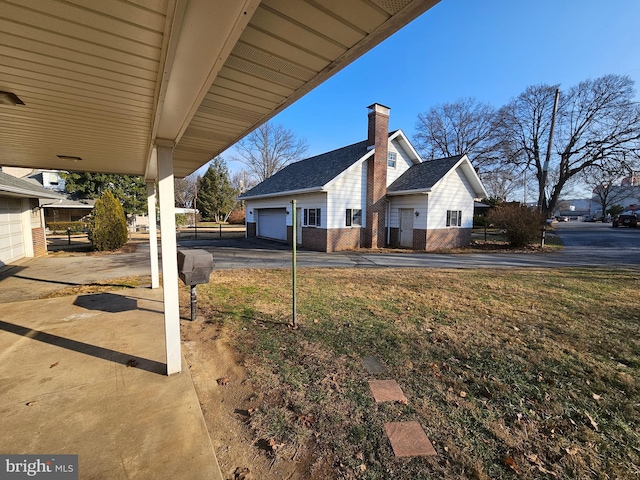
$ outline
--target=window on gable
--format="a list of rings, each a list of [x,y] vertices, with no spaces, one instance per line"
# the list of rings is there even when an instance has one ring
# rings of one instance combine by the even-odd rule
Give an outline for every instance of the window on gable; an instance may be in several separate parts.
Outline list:
[[[388,152],[388,167],[396,168],[397,153],[393,152]]]
[[[462,212],[458,210],[447,210],[446,222],[446,226],[450,226],[459,227],[462,225],[461,219],[462,221]]]
[[[303,224],[306,226],[321,226],[321,208],[316,209],[303,209]]]
[[[345,224],[347,226],[362,226],[362,213],[361,209],[346,209]]]

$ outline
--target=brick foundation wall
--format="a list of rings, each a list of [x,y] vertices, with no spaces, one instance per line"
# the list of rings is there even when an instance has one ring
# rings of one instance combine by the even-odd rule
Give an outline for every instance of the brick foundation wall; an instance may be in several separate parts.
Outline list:
[[[311,250],[325,252],[327,251],[327,229],[308,227],[303,227],[302,232],[302,247]]]
[[[256,223],[254,222],[248,222],[246,225],[246,233],[247,237],[256,237]]]
[[[428,240],[428,234],[427,230],[423,229],[413,229],[413,246],[414,250],[418,250],[422,251],[427,250]]]
[[[45,230],[42,226],[37,228],[32,228],[32,241],[33,245],[34,255],[36,257],[42,256],[47,254],[47,250]]]
[[[426,239],[426,251],[432,251],[442,249],[447,249],[470,245],[472,229],[468,228],[451,228],[449,229],[438,229],[427,232]]]
[[[363,229],[359,228],[339,228],[337,229],[327,229],[327,247],[326,251],[330,252],[335,251],[340,251],[360,248],[363,235]]]

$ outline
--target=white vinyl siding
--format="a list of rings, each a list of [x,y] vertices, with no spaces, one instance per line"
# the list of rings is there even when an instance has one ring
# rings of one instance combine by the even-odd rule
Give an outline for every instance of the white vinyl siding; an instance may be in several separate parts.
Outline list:
[[[428,199],[427,195],[421,194],[417,194],[415,195],[395,196],[389,197],[390,201],[390,211],[389,226],[392,228],[399,228],[400,224],[400,210],[405,209],[413,209],[414,214],[413,229],[426,229],[427,221],[427,203]],[[418,215],[414,216],[416,212]]]
[[[324,216],[322,227],[331,229],[340,228],[345,228],[345,209],[361,209],[364,224],[366,194],[366,162],[359,162],[340,175],[328,188],[327,201],[327,209],[322,212]]]
[[[403,174],[414,164],[401,146],[395,141],[391,142],[389,141],[388,152],[396,154],[396,162],[395,167],[387,166],[387,187]]]
[[[472,228],[473,224],[473,218],[474,194],[470,184],[459,168],[458,168],[442,180],[429,196],[428,229],[439,229],[446,228],[447,211],[462,211],[462,218],[459,227],[466,228]]]
[[[326,209],[326,194],[322,193],[311,193],[309,194],[301,194],[294,197],[290,197],[285,196],[262,199],[250,200],[245,200],[246,222],[248,223],[257,222],[257,214],[261,209],[270,208],[281,208],[286,210],[286,226],[292,226],[292,214],[291,216],[292,205],[291,200],[294,198],[297,200],[297,209],[320,208],[324,217]],[[326,223],[324,218],[322,220],[323,224]],[[327,225],[321,225],[324,227]]]

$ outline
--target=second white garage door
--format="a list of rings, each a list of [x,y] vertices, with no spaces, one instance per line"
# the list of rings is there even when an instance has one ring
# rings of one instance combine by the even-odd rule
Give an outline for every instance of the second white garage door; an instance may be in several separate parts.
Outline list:
[[[267,209],[261,209],[257,210],[258,214],[257,221],[257,236],[267,238],[287,241],[286,216],[286,208],[269,208]]]

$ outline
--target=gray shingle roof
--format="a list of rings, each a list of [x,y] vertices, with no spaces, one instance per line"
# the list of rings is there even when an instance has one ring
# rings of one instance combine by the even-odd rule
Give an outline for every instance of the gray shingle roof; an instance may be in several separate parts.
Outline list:
[[[321,188],[364,156],[367,152],[367,140],[300,161],[289,165],[242,195],[238,198],[247,198],[306,189]]]
[[[32,196],[32,198],[46,198],[63,199],[63,196],[48,190],[31,181],[21,179],[0,171],[0,192],[6,192]]]
[[[387,190],[389,192],[397,192],[417,190],[426,190],[431,188],[450,171],[453,167],[464,155],[458,155],[451,157],[423,162],[412,166],[401,176],[390,185]]]

